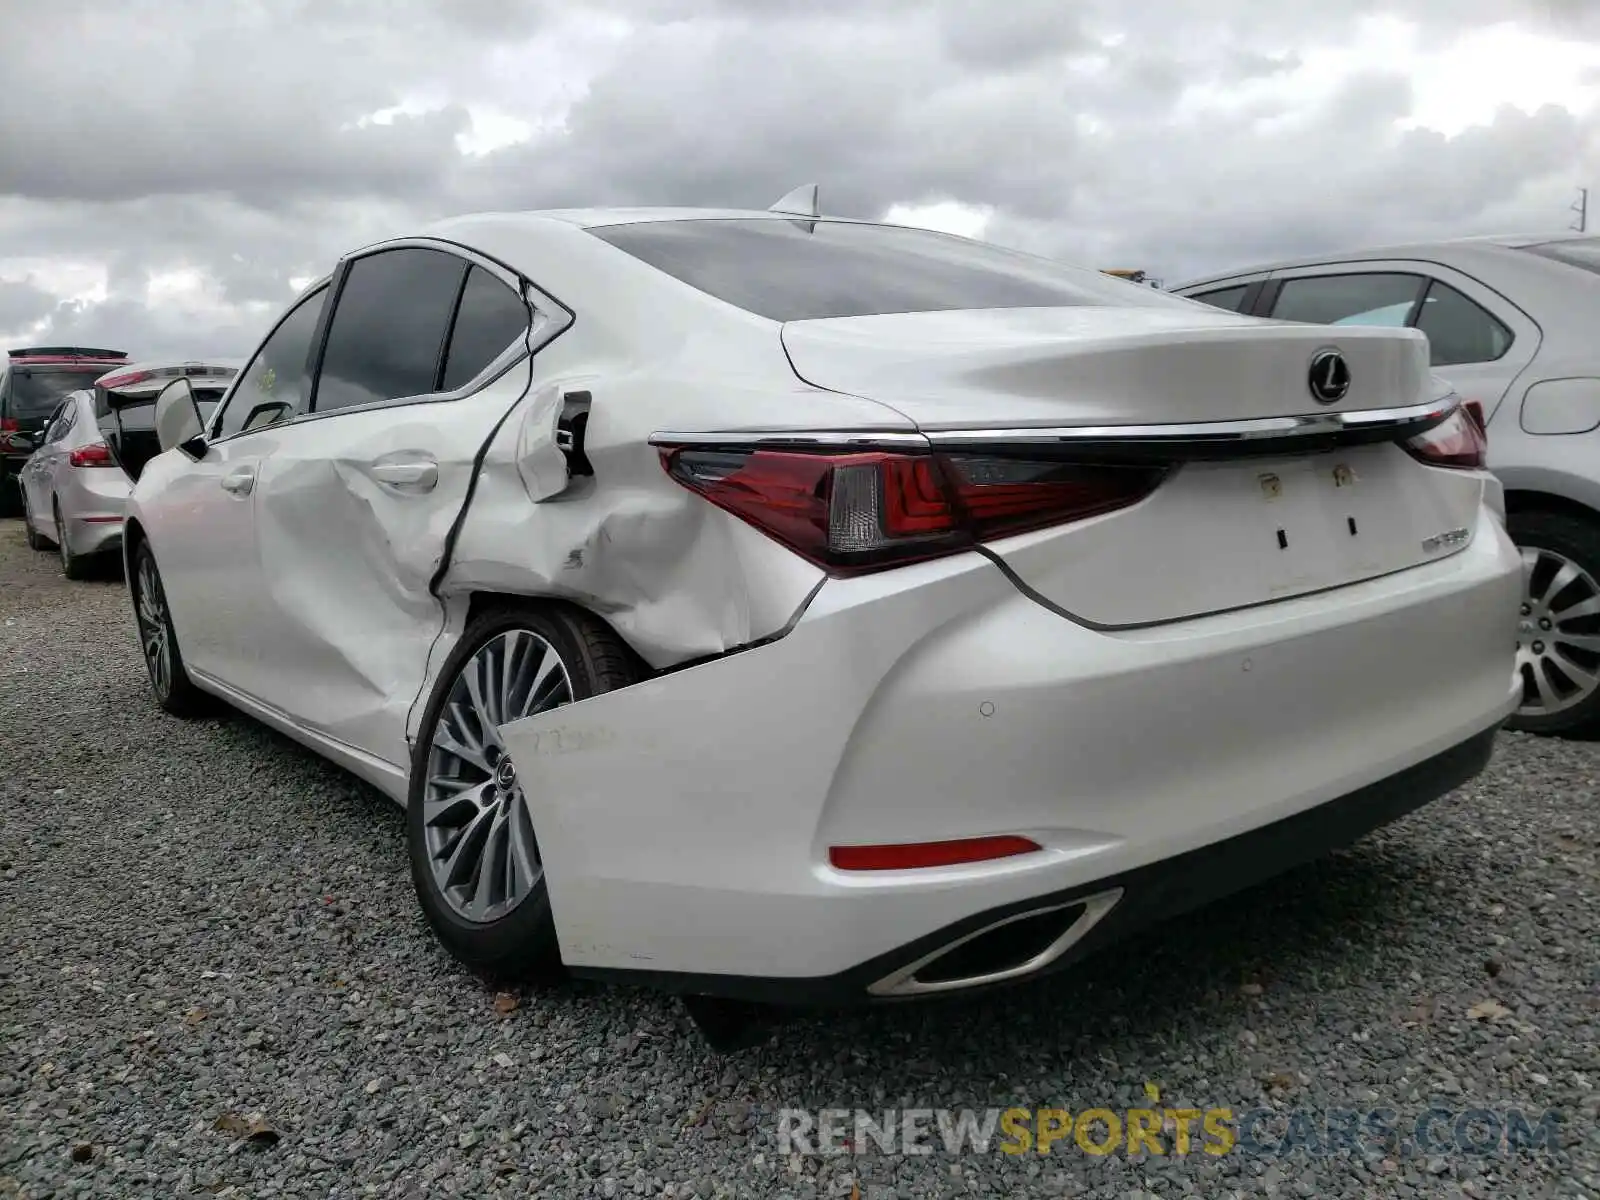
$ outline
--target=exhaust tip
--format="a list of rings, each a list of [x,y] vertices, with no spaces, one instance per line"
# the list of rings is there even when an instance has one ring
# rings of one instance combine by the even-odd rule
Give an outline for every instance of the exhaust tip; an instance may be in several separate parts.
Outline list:
[[[1031,909],[994,922],[947,943],[869,986],[868,993],[878,996],[902,996],[952,991],[1021,978],[1046,968],[1078,943],[1122,899],[1122,889],[1118,888],[1070,902]]]

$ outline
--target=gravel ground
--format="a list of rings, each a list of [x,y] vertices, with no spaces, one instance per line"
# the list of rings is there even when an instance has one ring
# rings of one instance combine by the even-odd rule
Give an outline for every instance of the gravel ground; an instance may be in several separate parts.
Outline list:
[[[187,724],[159,715],[148,700],[121,581],[68,584],[11,521],[0,523],[0,722],[9,765],[0,784],[0,1196],[824,1196],[1367,1196],[1600,1196],[1600,833],[1600,746],[1505,736],[1492,768],[1469,788],[1343,853],[1050,980],[988,999],[797,1021],[758,1050],[720,1058],[703,1047],[675,1002],[648,993],[577,985],[498,998],[448,962],[421,925],[406,871],[400,814],[380,796],[243,717]],[[1142,1107],[1150,1084],[1164,1105],[1419,1111],[1429,1105],[1561,1110],[1558,1151],[1492,1155],[1088,1156],[1066,1143],[1051,1154],[783,1156],[776,1139],[779,1108]],[[276,1133],[243,1136],[258,1117]]]

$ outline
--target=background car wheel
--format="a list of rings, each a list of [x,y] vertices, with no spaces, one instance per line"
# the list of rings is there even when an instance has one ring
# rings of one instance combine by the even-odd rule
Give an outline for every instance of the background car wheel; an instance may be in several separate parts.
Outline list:
[[[408,809],[408,842],[413,878],[425,916],[443,945],[460,961],[489,978],[553,978],[561,965],[542,862],[530,813],[514,765],[504,751],[497,725],[633,683],[640,675],[635,656],[604,624],[568,604],[502,606],[474,617],[444,667],[429,699],[413,752]]]
[[[1517,660],[1524,684],[1523,704],[1507,723],[1510,728],[1543,734],[1589,735],[1600,732],[1600,527],[1578,517],[1542,511],[1511,513],[1507,525],[1512,538],[1521,551],[1524,565],[1524,595],[1517,633]]]
[[[141,542],[135,554],[133,575],[129,583],[142,652],[158,704],[169,713],[182,717],[198,715],[209,707],[207,696],[193,685],[185,670],[156,561],[148,543]]]
[[[67,537],[58,502],[52,500],[52,512],[57,536],[55,540],[57,545],[64,575],[70,580],[83,580],[91,574],[93,560],[76,554],[72,551]]]
[[[38,533],[33,524],[33,516],[24,490],[21,501],[27,546],[36,551],[46,551],[54,548],[54,544],[48,539]]]

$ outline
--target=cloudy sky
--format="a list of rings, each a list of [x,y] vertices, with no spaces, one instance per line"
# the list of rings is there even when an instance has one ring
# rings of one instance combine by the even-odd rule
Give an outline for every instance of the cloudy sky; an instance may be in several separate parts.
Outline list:
[[[827,212],[931,225],[1096,266],[1142,266],[1170,281],[1281,254],[1433,235],[1564,229],[1580,183],[1597,187],[1594,228],[1600,228],[1600,1],[1586,0],[648,0],[3,0],[0,24],[0,342],[111,343],[140,355],[245,354],[306,278],[326,271],[341,251],[462,211],[612,203],[768,204],[797,184],[818,181]]]

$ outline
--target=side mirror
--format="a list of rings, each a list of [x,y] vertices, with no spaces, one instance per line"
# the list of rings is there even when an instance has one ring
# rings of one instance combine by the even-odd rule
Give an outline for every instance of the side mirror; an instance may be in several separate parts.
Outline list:
[[[187,378],[177,378],[163,388],[156,399],[155,410],[155,425],[159,445],[163,452],[175,448],[181,449],[192,458],[198,460],[205,453],[204,422],[191,383]]]

